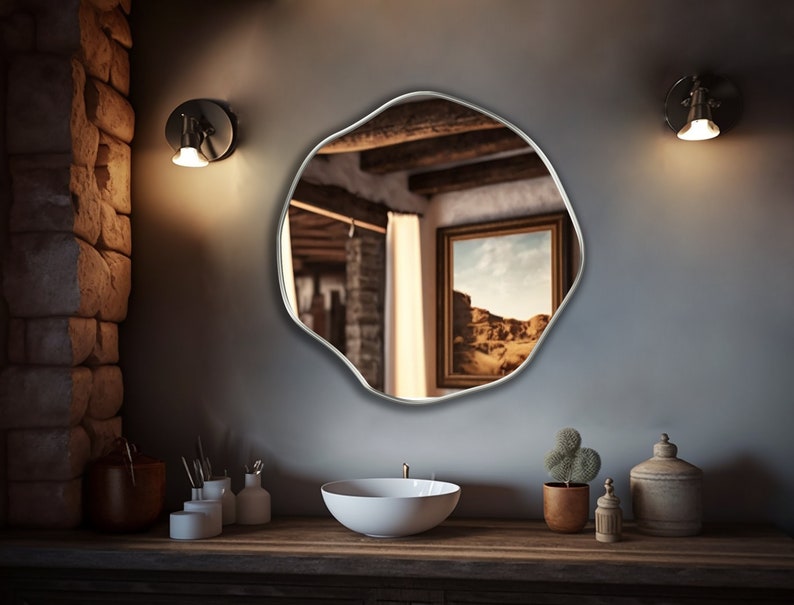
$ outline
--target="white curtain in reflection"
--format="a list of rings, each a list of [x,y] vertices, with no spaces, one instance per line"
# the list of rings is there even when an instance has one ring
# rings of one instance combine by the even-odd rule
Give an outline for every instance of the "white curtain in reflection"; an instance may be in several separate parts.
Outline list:
[[[422,285],[421,251],[419,227],[419,216],[389,212],[386,239],[386,278],[384,343],[385,363],[384,372],[385,392],[398,397],[411,398],[422,398],[427,396]]]
[[[299,316],[292,258],[291,236],[288,216],[284,221],[281,236],[281,245],[280,249],[281,257],[281,268],[283,276],[283,285],[285,289],[285,294],[289,304],[296,317]]]

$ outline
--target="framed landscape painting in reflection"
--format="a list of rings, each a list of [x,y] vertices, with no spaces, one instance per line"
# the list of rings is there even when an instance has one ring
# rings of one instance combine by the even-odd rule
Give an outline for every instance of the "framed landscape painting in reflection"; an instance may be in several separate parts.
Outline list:
[[[567,213],[554,213],[479,224],[438,228],[437,233],[437,384],[439,388],[471,387],[497,380],[513,372],[528,358],[567,291],[570,260],[570,220]]]

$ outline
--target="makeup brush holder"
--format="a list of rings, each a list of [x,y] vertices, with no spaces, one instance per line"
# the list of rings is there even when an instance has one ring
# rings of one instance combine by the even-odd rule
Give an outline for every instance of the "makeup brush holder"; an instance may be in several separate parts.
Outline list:
[[[235,523],[236,519],[236,497],[231,488],[231,477],[217,477],[210,480],[205,481],[203,485],[203,499],[216,499],[221,501],[222,507],[223,526]]]

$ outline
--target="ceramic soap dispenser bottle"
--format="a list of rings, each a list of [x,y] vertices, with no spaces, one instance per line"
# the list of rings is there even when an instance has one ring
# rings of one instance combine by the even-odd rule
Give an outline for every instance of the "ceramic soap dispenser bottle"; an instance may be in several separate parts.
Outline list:
[[[677,457],[678,447],[670,441],[667,434],[663,433],[659,442],[654,445],[653,457],[635,466],[630,473],[630,485],[633,513],[639,531],[646,534],[662,536],[690,536],[698,534],[701,529],[702,505],[702,473],[701,469]]]
[[[248,525],[264,524],[269,522],[271,518],[271,501],[270,494],[261,486],[261,476],[258,472],[245,474],[245,487],[237,494],[236,501],[237,508],[236,520],[237,524]]]

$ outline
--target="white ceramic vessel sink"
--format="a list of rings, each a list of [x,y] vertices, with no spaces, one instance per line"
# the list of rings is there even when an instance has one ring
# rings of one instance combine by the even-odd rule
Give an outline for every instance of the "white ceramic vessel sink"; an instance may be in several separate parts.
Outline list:
[[[344,526],[359,533],[374,537],[400,537],[424,532],[436,526],[447,518],[455,508],[460,496],[460,487],[452,483],[430,480],[403,478],[370,478],[330,482],[321,487],[323,499],[331,514]]]

